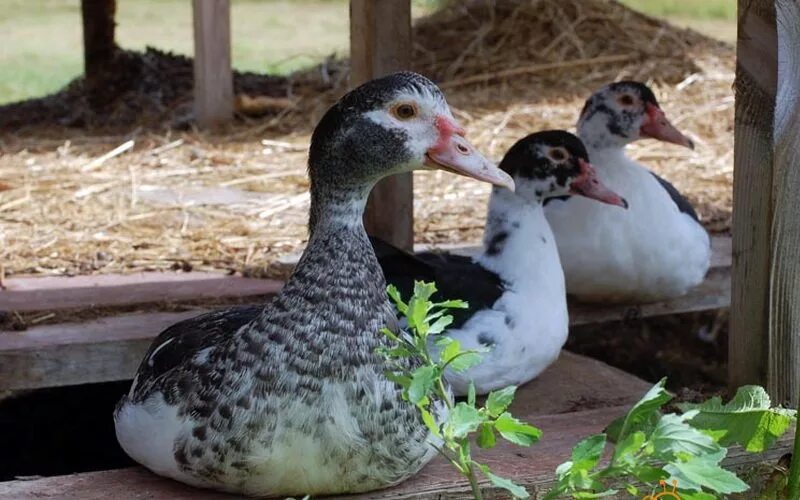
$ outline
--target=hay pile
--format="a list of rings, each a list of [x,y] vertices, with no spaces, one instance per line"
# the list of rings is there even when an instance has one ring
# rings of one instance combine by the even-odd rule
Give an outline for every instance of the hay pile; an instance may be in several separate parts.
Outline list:
[[[170,128],[190,124],[191,60],[150,49],[143,54],[127,53],[131,70],[122,71],[124,92],[102,111],[89,110],[80,79],[54,96],[0,108],[0,259],[7,273],[89,273],[171,268],[218,269],[261,274],[274,259],[303,247],[307,207],[305,150],[310,130],[327,107],[346,90],[348,61],[331,59],[310,70],[283,78],[237,73],[234,87],[249,98],[269,97],[282,103],[270,109],[258,106],[259,118],[246,117],[222,135],[212,136]],[[731,199],[733,100],[733,49],[689,30],[678,29],[605,0],[476,0],[456,3],[414,23],[414,66],[443,86],[456,115],[466,127],[471,141],[496,160],[518,137],[543,128],[571,128],[586,96],[605,82],[631,77],[652,83],[667,115],[699,145],[696,153],[650,141],[635,144],[630,151],[678,186],[697,206],[708,228],[725,232],[729,226]],[[415,174],[415,228],[419,243],[478,241],[481,235],[488,186],[440,172]],[[99,163],[97,158],[133,138],[134,148]],[[240,101],[242,114],[250,113],[248,101]]]

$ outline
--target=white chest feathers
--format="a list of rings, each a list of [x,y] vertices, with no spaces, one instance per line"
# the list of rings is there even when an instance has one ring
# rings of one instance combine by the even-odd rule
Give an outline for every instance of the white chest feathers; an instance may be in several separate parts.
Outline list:
[[[466,394],[471,379],[480,395],[510,385],[520,385],[534,378],[557,359],[568,333],[568,318],[566,304],[564,279],[553,235],[545,219],[541,205],[503,206],[512,201],[492,196],[486,235],[486,250],[479,260],[480,264],[499,275],[506,285],[506,290],[490,309],[479,311],[460,328],[449,331],[448,335],[460,342],[463,348],[486,349],[481,363],[462,373],[447,372],[447,378],[456,394]],[[500,243],[491,241],[504,233]]]
[[[668,193],[648,170],[625,156],[623,148],[589,152],[602,183],[627,199],[630,209],[624,210],[575,196],[566,201],[555,200],[547,205],[545,212],[555,235],[566,279],[567,291],[583,300],[609,302],[626,301],[645,302],[680,296],[702,281],[710,265],[710,239],[704,228],[688,215],[680,211]]]

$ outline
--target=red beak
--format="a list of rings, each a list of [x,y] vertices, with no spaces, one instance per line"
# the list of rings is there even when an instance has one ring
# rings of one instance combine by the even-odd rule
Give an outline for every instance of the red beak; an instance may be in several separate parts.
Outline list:
[[[439,131],[439,139],[435,145],[426,152],[425,166],[445,170],[507,188],[514,192],[514,181],[507,173],[501,170],[492,162],[487,159],[472,146],[464,137],[464,130],[446,117],[440,116],[436,118],[436,126]]]
[[[570,187],[570,193],[597,200],[607,204],[616,205],[626,209],[628,208],[628,202],[622,197],[602,184],[597,177],[595,167],[582,159],[579,159],[580,170],[580,174],[572,183]]]
[[[683,146],[694,150],[694,142],[676,129],[667,119],[663,111],[657,106],[651,103],[647,103],[645,118],[641,127],[640,132],[643,137],[648,137]]]

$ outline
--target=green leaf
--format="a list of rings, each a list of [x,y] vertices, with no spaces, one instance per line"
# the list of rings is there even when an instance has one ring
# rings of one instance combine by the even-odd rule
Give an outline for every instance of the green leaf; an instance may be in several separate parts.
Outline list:
[[[674,414],[668,414],[662,416],[650,437],[656,455],[665,460],[673,458],[685,453],[696,456],[717,453],[721,447],[709,436],[694,428],[685,422],[687,415],[681,416]]]
[[[573,498],[580,499],[589,499],[600,498],[610,496],[616,494],[618,490],[613,489],[610,489],[599,492],[573,492]]]
[[[666,478],[670,475],[665,472],[663,468],[645,464],[636,467],[632,470],[632,474],[640,481],[647,483],[653,483]]]
[[[441,438],[441,433],[434,417],[429,411],[423,408],[419,408],[423,421],[428,429],[437,437]]]
[[[503,413],[509,406],[512,402],[517,388],[516,386],[508,386],[499,390],[490,392],[487,398],[485,406],[487,411],[492,417],[496,417]]]
[[[423,337],[427,336],[428,326],[425,320],[430,304],[427,300],[421,299],[415,296],[410,299],[406,315],[409,328],[416,331],[416,334]]]
[[[614,451],[613,460],[614,462],[631,463],[635,460],[635,454],[641,449],[644,444],[647,436],[641,431],[637,431],[630,434],[623,440],[617,444]]]
[[[468,391],[468,396],[467,403],[471,406],[475,407],[476,397],[476,392],[475,387],[473,381],[470,380]]]
[[[404,388],[408,388],[411,384],[411,378],[405,375],[402,375],[398,373],[390,371],[386,371],[388,372],[384,372],[384,376],[389,380],[399,385]]]
[[[415,281],[413,294],[418,300],[427,302],[430,298],[437,290],[435,283],[431,282]]]
[[[433,306],[442,308],[451,309],[465,309],[469,307],[468,302],[461,300],[448,300],[442,302],[434,303]]]
[[[584,439],[577,444],[573,449],[572,453],[573,471],[583,470],[588,471],[595,467],[601,458],[606,445],[606,434],[597,434]]]
[[[462,372],[480,363],[483,357],[477,352],[471,350],[469,351],[463,351],[449,362],[448,367],[455,372]]]
[[[686,490],[687,491],[680,491],[679,493],[681,500],[717,500],[717,496],[707,492]]]
[[[716,453],[691,457],[685,461],[678,461],[668,464],[664,468],[671,476],[669,483],[673,480],[678,480],[678,487],[682,490],[698,490],[705,488],[723,494],[737,493],[745,491],[750,487],[734,474],[720,467],[719,462],[725,457],[726,449],[721,449]]]
[[[570,474],[573,465],[572,461],[568,461],[559,465],[556,469],[556,477],[560,480],[566,478]]]
[[[459,341],[453,340],[452,342],[448,343],[444,349],[440,353],[439,358],[439,362],[443,364],[447,363],[460,354],[462,351]]]
[[[409,401],[415,404],[421,401],[431,390],[438,374],[437,368],[433,366],[423,366],[416,369],[412,374],[410,384],[408,388],[408,393]]]
[[[612,442],[618,442],[626,437],[633,432],[646,429],[653,423],[661,407],[673,398],[665,389],[666,378],[662,378],[659,382],[652,387],[631,409],[619,423],[616,421],[607,428],[606,432]]]
[[[440,336],[435,339],[434,344],[435,346],[440,347],[445,347],[454,341],[451,337],[445,336]]]
[[[449,413],[447,418],[447,422],[445,426],[445,435],[457,438],[465,437],[469,433],[475,431],[481,423],[485,421],[485,417],[480,414],[477,409],[463,402],[459,402]]]
[[[678,406],[684,411],[696,410],[700,412],[688,422],[694,427],[708,432],[722,445],[727,447],[733,444],[739,444],[749,452],[757,453],[765,451],[782,435],[788,430],[796,416],[796,411],[772,407],[769,396],[762,387],[750,385],[739,388],[729,403],[723,404],[720,397],[714,397],[700,404],[682,404]]]
[[[434,335],[442,333],[453,321],[453,316],[449,315],[445,315],[438,318],[430,327],[428,333]],[[430,320],[430,318],[427,319]]]
[[[478,429],[478,435],[476,439],[477,445],[481,448],[486,449],[494,447],[496,443],[496,437],[493,428],[490,424],[486,423],[481,423]]]
[[[408,308],[406,303],[402,299],[399,290],[395,286],[391,284],[387,286],[387,293],[394,303],[396,307],[401,314],[406,314]]]
[[[539,440],[542,434],[541,430],[535,427],[520,421],[507,412],[499,416],[495,422],[495,428],[504,439],[521,446],[530,446]]]
[[[496,475],[492,473],[488,466],[473,462],[473,464],[478,466],[484,474],[490,480],[493,485],[506,490],[507,491],[516,498],[525,499],[531,497],[525,488],[516,484],[510,480]]]

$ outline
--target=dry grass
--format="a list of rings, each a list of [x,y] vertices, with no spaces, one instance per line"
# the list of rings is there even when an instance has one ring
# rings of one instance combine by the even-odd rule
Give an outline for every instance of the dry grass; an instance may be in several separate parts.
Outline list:
[[[173,77],[162,84],[174,86],[170,102],[157,102],[160,113],[134,127],[114,126],[83,108],[80,81],[64,94],[36,104],[34,115],[15,107],[26,128],[6,126],[0,144],[0,253],[6,274],[118,272],[190,266],[197,269],[222,269],[261,274],[272,260],[303,247],[308,204],[304,154],[311,128],[330,103],[345,91],[347,62],[333,60],[312,71],[247,87],[246,93],[283,99],[285,104],[257,119],[247,118],[221,135],[208,135],[194,131],[166,131],[160,123],[177,119],[175,113],[185,112],[185,82]],[[586,97],[597,87],[616,78],[635,78],[652,83],[667,115],[699,145],[695,153],[647,140],[632,147],[630,152],[676,184],[697,206],[710,230],[727,231],[730,220],[733,129],[733,50],[693,32],[677,29],[602,0],[479,0],[455,5],[417,22],[415,29],[415,68],[441,83],[456,114],[477,146],[497,160],[517,138],[543,128],[571,128]],[[418,242],[475,241],[481,237],[488,186],[440,172],[415,174],[415,226]],[[81,129],[65,129],[52,123],[79,109]],[[140,89],[132,88],[113,110],[130,112]],[[132,139],[134,147],[99,164],[97,158]],[[154,101],[152,94],[138,103]]]

